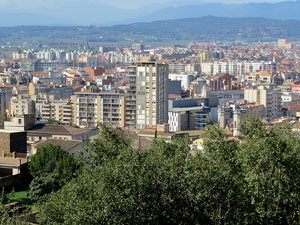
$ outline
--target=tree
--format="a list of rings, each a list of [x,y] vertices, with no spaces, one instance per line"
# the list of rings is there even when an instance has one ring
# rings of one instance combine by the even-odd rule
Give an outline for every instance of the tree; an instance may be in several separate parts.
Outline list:
[[[50,144],[50,145],[43,147],[39,148],[37,152],[32,158],[29,164],[29,168],[30,174],[34,177],[39,177],[44,176],[54,172],[57,170],[57,172],[61,172],[61,170],[56,169],[64,164],[59,163],[61,162],[59,161],[68,161],[68,162],[69,174],[70,176],[77,170],[79,165],[78,161],[73,158],[69,153],[64,150],[58,145],[55,146]]]
[[[85,163],[85,164],[93,167],[98,166],[105,161],[110,160],[115,158],[124,150],[131,148],[130,144],[130,140],[126,138],[123,132],[120,128],[114,128],[108,125],[100,123],[99,126],[99,137],[88,143],[86,147],[84,156],[82,159]]]
[[[29,164],[29,170],[34,179],[30,185],[29,193],[32,199],[36,200],[45,194],[48,194],[59,189],[73,178],[77,176],[81,168],[81,164],[78,160],[73,158],[69,153],[63,150],[60,146],[49,145],[38,149],[37,153],[33,156],[31,161]]]
[[[63,124],[61,122],[54,119],[49,119],[48,122],[48,124],[53,124],[56,125],[54,124],[61,125]]]
[[[47,194],[49,194],[53,191],[55,191],[59,190],[59,187],[61,187],[57,182],[55,178],[55,176],[50,174],[51,175],[40,177],[38,177],[34,178],[30,184],[29,189],[28,196],[34,201],[38,201],[42,197]]]
[[[266,128],[257,118],[249,118],[242,130],[242,140],[229,139],[215,124],[206,128],[204,139],[204,150],[191,155],[188,138],[177,139],[169,143],[156,139],[150,149],[143,151],[137,151],[131,148],[128,141],[118,134],[120,130],[105,126],[99,138],[87,146],[91,162],[84,169],[81,175],[69,182],[56,192],[52,192],[46,200],[38,205],[39,212],[38,219],[41,224],[299,224],[300,202],[300,142],[298,138],[288,125]]]
[[[248,132],[244,132],[244,139],[248,141],[242,142],[238,158],[240,161],[245,183],[244,190],[251,202],[249,203],[251,211],[246,214],[248,223],[273,224],[299,224],[300,200],[300,142],[298,137],[287,124],[274,127],[268,128],[264,127],[259,129],[264,131],[254,135],[257,126],[252,126],[248,127]]]
[[[114,146],[114,154],[110,154],[112,149],[109,149],[109,154],[105,154],[105,157],[100,159],[101,163],[97,167],[86,169],[84,173],[79,177],[72,181],[57,192],[50,195],[47,203],[40,203],[39,208],[40,212],[38,216],[40,223],[45,224],[51,223],[72,224],[173,224],[181,221],[181,223],[192,221],[191,207],[189,198],[184,181],[186,176],[185,169],[186,162],[189,152],[188,138],[175,140],[173,143],[165,143],[164,141],[156,140],[148,151],[136,151],[129,147],[125,148],[127,142],[118,139],[111,139],[117,130],[110,128],[103,130],[103,135],[95,142],[102,143],[96,152],[103,151],[103,146],[109,141],[114,141],[109,143],[110,146]],[[64,198],[64,203],[59,199]],[[96,149],[96,144],[92,146]]]
[[[236,155],[239,150],[238,143],[227,139],[226,134],[219,129],[217,125],[213,125],[206,128],[204,138],[204,148],[203,152],[191,157],[188,163],[188,176],[186,182],[189,185],[188,190],[191,201],[195,204],[193,205],[195,218],[194,222],[198,222],[201,224],[243,224],[242,219],[242,210],[247,206],[243,192],[242,172],[240,170],[240,165],[236,157]]]

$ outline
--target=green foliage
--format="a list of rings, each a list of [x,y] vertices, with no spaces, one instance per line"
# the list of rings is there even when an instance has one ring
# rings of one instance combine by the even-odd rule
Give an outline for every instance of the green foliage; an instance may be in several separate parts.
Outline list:
[[[120,152],[118,156],[111,155],[110,159],[102,162],[100,166],[95,168],[91,171],[86,170],[82,175],[65,186],[55,194],[51,194],[47,204],[40,204],[39,222],[43,224],[59,223],[66,224],[146,224],[175,224],[181,217],[181,222],[186,221],[190,221],[191,216],[188,210],[182,210],[183,208],[189,208],[189,201],[188,196],[184,194],[186,192],[183,182],[186,175],[184,169],[189,151],[187,139],[179,139],[170,144],[157,140],[149,151],[137,152],[129,148]],[[58,200],[64,195],[65,202]],[[181,192],[177,192],[180,188]]]
[[[93,166],[98,166],[105,161],[110,160],[115,158],[124,150],[130,148],[130,141],[124,137],[123,131],[119,128],[112,128],[111,126],[103,124],[99,124],[99,137],[87,144],[86,149],[84,160],[86,164]]]
[[[10,194],[5,194],[4,189],[3,187],[1,195],[2,202],[0,202],[0,224],[11,225],[23,225],[28,224],[30,223],[26,222],[28,218],[28,214],[29,212],[28,208],[22,208],[24,207],[19,204],[28,203],[25,199],[26,198],[28,199],[26,195],[26,192],[14,192],[13,188]]]
[[[1,196],[1,204],[3,204],[7,203],[8,199],[7,195],[5,193],[5,189],[6,188],[2,187]]]
[[[14,187],[13,187],[10,193],[10,197],[12,197],[12,199],[15,195],[15,191]]]
[[[29,170],[31,174],[34,178],[30,185],[29,196],[34,200],[38,200],[42,196],[50,193],[59,189],[73,178],[77,176],[81,168],[81,164],[78,160],[73,158],[69,153],[63,150],[60,146],[48,145],[48,146],[40,148],[34,156],[29,164]]]
[[[17,209],[16,207],[12,208],[8,205],[2,204],[1,202],[0,207],[0,224],[11,225],[26,225],[28,224],[26,221],[27,218],[26,217],[20,218],[20,214],[19,214]]]
[[[6,194],[6,195],[8,199],[7,203],[8,202],[18,202],[20,204],[28,205],[32,205],[32,201],[28,196],[28,192],[26,191],[22,191],[18,192],[15,192],[13,196],[10,195],[12,194]]]
[[[248,115],[247,118],[242,121],[239,128],[240,132],[243,134],[244,138],[252,139],[257,138],[261,138],[265,135],[267,131],[261,120],[256,116],[252,115]]]
[[[29,166],[30,174],[34,177],[39,177],[46,176],[51,173],[56,172],[64,176],[67,174],[71,177],[76,170],[77,170],[78,166],[78,162],[74,159],[72,157],[69,153],[65,151],[59,146],[55,146],[50,144],[50,145],[40,148],[37,152],[32,158],[29,164]],[[68,172],[63,169],[63,163],[67,163],[65,169],[69,169],[69,171]]]
[[[49,174],[48,176],[38,177],[34,178],[30,184],[29,189],[28,195],[33,201],[37,201],[43,196],[47,194],[49,194],[53,191],[57,191],[59,188],[60,187],[55,178],[54,175]]]
[[[59,121],[53,119],[49,119],[48,122],[48,124],[54,124],[61,125],[63,124]]]
[[[273,128],[265,128],[262,137],[242,143],[237,158],[240,160],[245,182],[244,190],[251,201],[249,202],[251,213],[247,214],[249,223],[257,222],[261,224],[299,224],[300,200],[300,191],[299,187],[300,183],[300,143],[299,139],[291,130],[289,126],[284,125]]]
[[[92,167],[86,167],[80,176],[72,180],[56,192],[52,192],[45,202],[39,202],[38,208],[40,212],[37,218],[41,224],[299,224],[300,202],[300,140],[291,130],[289,126],[279,126],[270,128],[264,127],[260,121],[254,117],[248,119],[242,129],[243,136],[241,141],[231,140],[216,126],[207,127],[204,138],[204,149],[201,153],[191,154],[188,138],[177,139],[170,143],[156,139],[147,151],[136,151],[129,146],[129,142],[121,136],[120,131],[107,126],[101,125],[99,138],[87,146],[90,157]]]

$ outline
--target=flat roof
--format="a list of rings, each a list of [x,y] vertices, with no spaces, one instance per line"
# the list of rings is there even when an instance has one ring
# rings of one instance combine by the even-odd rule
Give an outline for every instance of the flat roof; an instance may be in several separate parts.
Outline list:
[[[209,107],[202,106],[199,106],[195,107],[188,107],[178,108],[180,107],[176,108],[169,108],[169,112],[178,112],[193,111],[202,110],[206,108],[207,108]]]

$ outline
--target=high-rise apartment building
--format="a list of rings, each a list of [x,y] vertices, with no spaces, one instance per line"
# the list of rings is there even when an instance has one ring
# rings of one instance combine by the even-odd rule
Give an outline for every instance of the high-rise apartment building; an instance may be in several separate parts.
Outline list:
[[[157,128],[157,124],[168,123],[168,73],[169,75],[168,65],[154,62],[141,62],[131,67],[131,74],[135,76],[135,94],[133,92],[131,98],[135,96],[136,116],[136,128],[139,129],[151,128],[152,129]]]
[[[128,67],[127,86],[122,90],[117,90],[113,92],[91,93],[75,93],[74,100],[74,114],[73,116],[74,124],[81,127],[96,127],[98,122],[108,123],[114,126],[142,129],[149,128],[153,129],[157,128],[157,124],[168,123],[168,65],[154,62],[142,62]]]

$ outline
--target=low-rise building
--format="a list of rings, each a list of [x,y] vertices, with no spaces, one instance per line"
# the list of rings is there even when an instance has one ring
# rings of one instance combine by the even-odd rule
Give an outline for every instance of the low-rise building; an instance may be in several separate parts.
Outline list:
[[[50,139],[46,140],[40,141],[32,145],[32,153],[33,155],[36,153],[39,148],[48,146],[49,145],[59,146],[64,150],[71,154],[74,157],[78,157],[80,154],[84,149],[84,144],[82,141],[78,140],[69,140],[53,139]]]
[[[38,124],[34,126],[27,130],[28,142],[30,143],[34,143],[43,140],[53,139],[66,140],[79,140],[84,142],[89,140],[89,138],[93,136],[98,134],[98,129],[94,128],[78,128],[65,125],[40,124]]]

